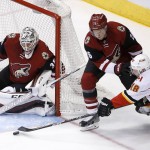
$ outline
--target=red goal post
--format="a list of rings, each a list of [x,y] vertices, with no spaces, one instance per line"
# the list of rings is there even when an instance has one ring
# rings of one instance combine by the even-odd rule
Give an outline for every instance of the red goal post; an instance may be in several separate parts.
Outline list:
[[[55,38],[55,48],[56,64],[56,71],[55,73],[56,79],[60,77],[60,60],[59,62],[60,58],[60,29],[61,17],[57,14],[54,13],[42,8],[28,2],[23,0],[11,0],[25,6],[34,10],[38,11],[51,17],[55,19],[56,26],[54,27],[56,27],[55,34],[56,35]],[[60,116],[61,115],[60,112],[60,96],[59,98],[60,92],[60,82],[56,82],[55,85],[55,105],[57,109],[56,110],[56,115]]]

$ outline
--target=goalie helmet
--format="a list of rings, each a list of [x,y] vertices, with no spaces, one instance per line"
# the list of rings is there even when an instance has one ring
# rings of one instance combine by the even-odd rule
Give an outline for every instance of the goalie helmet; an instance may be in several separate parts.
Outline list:
[[[140,54],[138,55],[131,60],[131,70],[132,74],[136,75],[137,77],[142,73],[149,69],[150,69],[150,60],[148,56],[143,54]]]
[[[91,17],[90,21],[89,22],[89,26],[91,31],[94,30],[96,30],[104,28],[107,24],[107,19],[105,15],[103,14],[93,14]]]
[[[20,44],[22,47],[25,53],[25,58],[27,59],[31,58],[32,55],[37,44],[39,40],[39,37],[37,33],[34,28],[30,27],[25,27],[22,31],[21,35],[20,33],[20,39],[19,37],[20,43]]]

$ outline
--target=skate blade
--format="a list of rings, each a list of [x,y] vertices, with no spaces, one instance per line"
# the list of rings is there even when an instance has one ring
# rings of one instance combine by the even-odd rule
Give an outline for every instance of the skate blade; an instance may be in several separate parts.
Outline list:
[[[85,131],[89,131],[95,129],[97,129],[99,126],[99,122],[98,122],[96,123],[95,123],[91,125],[83,127],[80,128],[80,131],[85,132]]]

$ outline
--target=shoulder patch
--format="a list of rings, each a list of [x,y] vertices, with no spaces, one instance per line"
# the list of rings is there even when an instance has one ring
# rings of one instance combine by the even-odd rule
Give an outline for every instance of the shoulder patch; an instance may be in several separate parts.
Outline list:
[[[16,34],[14,33],[12,33],[8,35],[8,38],[15,38],[16,36]]]
[[[46,52],[42,52],[42,55],[43,59],[48,60],[49,58],[49,54]]]
[[[125,32],[125,27],[123,26],[118,26],[117,29],[122,32]]]
[[[90,36],[87,36],[85,39],[84,43],[87,44],[88,44],[90,40]]]

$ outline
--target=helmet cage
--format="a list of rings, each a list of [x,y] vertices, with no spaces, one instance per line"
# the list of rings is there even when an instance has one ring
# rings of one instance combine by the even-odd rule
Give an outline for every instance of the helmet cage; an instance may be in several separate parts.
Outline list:
[[[20,37],[19,41],[20,39],[20,44],[23,49],[25,53],[25,55],[29,55],[34,53],[33,52],[39,40],[39,37],[37,33],[34,29],[30,27],[26,27],[26,29],[25,27],[20,35]]]

